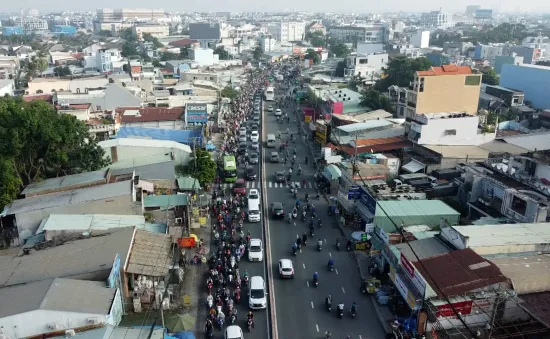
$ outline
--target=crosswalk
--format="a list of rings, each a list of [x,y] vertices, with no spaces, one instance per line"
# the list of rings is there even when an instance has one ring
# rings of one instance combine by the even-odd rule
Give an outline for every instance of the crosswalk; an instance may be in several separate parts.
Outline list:
[[[271,181],[267,183],[267,187],[270,188],[290,188],[289,184],[285,183],[282,183],[272,182]],[[247,181],[246,184],[246,188],[249,189],[259,189],[261,188],[261,184],[260,182],[252,181]],[[221,187],[227,189],[231,189],[234,187],[234,183],[223,183],[222,182]],[[313,188],[315,187],[313,183],[309,182],[307,182],[305,188]],[[302,182],[294,182],[295,186],[299,188],[303,188],[302,186]]]

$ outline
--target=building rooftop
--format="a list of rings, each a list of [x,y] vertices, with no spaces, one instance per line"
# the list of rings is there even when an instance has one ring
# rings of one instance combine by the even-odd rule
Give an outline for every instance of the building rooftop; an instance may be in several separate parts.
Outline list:
[[[436,238],[432,237],[433,238],[428,238],[419,240],[409,241],[407,243],[403,243],[390,246],[390,250],[395,253],[398,259],[402,253],[410,262],[416,262],[420,259],[425,259],[450,252],[451,250],[446,245]]]
[[[490,153],[487,149],[482,148],[478,146],[473,146],[453,145],[449,146],[445,145],[422,145],[422,146],[435,152],[446,158],[470,159],[487,159]]]
[[[103,200],[114,197],[126,195],[130,196],[132,192],[132,181],[123,181],[115,183],[89,187],[56,193],[15,200],[6,209],[5,214],[10,215],[24,213],[57,207],[65,205],[77,204],[92,201]]]
[[[170,235],[158,233],[154,233],[142,230],[136,230],[133,245],[130,254],[126,272],[134,274],[156,277],[165,277],[169,272],[172,262],[171,250],[172,240]]]
[[[121,114],[121,123],[146,122],[169,121],[174,121],[181,120],[185,109],[182,107],[172,108],[168,108],[149,107],[145,108],[122,108],[116,109],[117,113]]]
[[[422,259],[414,265],[416,267],[431,287],[439,297],[448,297],[460,295],[472,291],[495,284],[510,281],[502,273],[496,265],[485,259],[480,256],[471,249],[464,249],[450,252],[426,259]]]
[[[188,153],[192,153],[191,148],[187,145],[181,144],[173,141],[161,140],[140,139],[128,138],[120,138],[116,139],[112,139],[97,143],[103,148],[107,148],[120,146],[139,147],[150,147],[157,148],[176,149]]]
[[[151,331],[149,325],[145,331],[141,326],[131,327],[123,327],[119,326],[115,327],[111,325],[106,324],[105,327],[78,332],[71,338],[80,339],[161,339],[165,338],[164,333],[165,329],[158,326]],[[53,339],[66,339],[66,335],[61,336],[51,337]],[[167,335],[166,338],[170,338]]]
[[[502,138],[505,142],[527,150],[531,152],[550,150],[550,135],[549,131],[544,133],[524,134]]]
[[[157,207],[163,210],[169,209],[178,206],[186,206],[188,202],[188,197],[184,194],[175,194],[171,195],[151,195],[143,197],[143,204],[144,208],[152,208]]]
[[[550,244],[550,223],[519,223],[515,224],[506,224],[473,226],[452,226],[457,232],[467,239],[467,245],[469,248],[516,245],[543,244]]]
[[[376,215],[383,214],[390,218],[408,217],[417,216],[440,215],[454,215],[458,216],[461,214],[449,206],[442,201],[438,200],[400,200],[396,201],[378,201],[377,204],[381,208],[377,208]]]
[[[149,138],[155,140],[167,140],[185,144],[192,145],[194,141],[199,145],[202,143],[202,136],[200,131],[194,130],[175,130],[156,128],[123,127],[121,127],[117,133],[116,138]]]
[[[122,263],[126,262],[134,232],[134,228],[124,228],[101,235],[66,242],[62,244],[37,251],[31,251],[29,255],[20,256],[0,255],[0,286],[8,286],[39,281],[52,278],[70,278],[92,273],[98,273],[111,268],[118,253]]]
[[[442,66],[432,67],[428,70],[424,71],[417,71],[416,74],[418,77],[429,76],[456,75],[463,74],[472,74],[472,70],[470,66],[445,65]]]
[[[138,215],[118,215],[96,214],[50,214],[49,216],[43,219],[36,233],[38,234],[43,232],[54,231],[62,231],[69,230],[85,232],[88,231],[101,230],[101,231],[119,228],[130,227],[135,227],[139,229],[145,228],[145,220],[144,216]]]
[[[23,196],[30,197],[43,194],[51,193],[81,186],[105,183],[106,181],[107,170],[100,170],[98,171],[88,172],[43,180],[38,182],[34,182],[28,185],[21,193]]]
[[[3,306],[0,309],[0,318],[11,316],[36,310],[40,310],[96,314],[107,315],[110,311],[116,292],[116,288],[107,288],[105,282],[66,279],[56,278],[30,283],[0,288],[0,304]]]
[[[338,129],[344,132],[349,133],[360,132],[366,130],[378,128],[385,127],[393,125],[392,123],[385,120],[369,120],[369,121],[351,124],[336,127],[336,129]]]
[[[345,88],[341,88],[343,89],[328,89],[325,93],[328,98],[335,102],[346,101],[359,101],[361,98],[361,94],[355,91]]]
[[[498,266],[502,273],[509,278],[512,282],[514,290],[519,294],[524,294],[550,291],[550,255],[546,254],[544,255],[538,255],[515,257],[503,257],[490,259],[494,264]]]
[[[171,154],[161,154],[157,155],[147,156],[117,161],[108,166],[111,170],[134,168],[153,164],[169,162],[173,160]]]
[[[162,162],[146,165],[115,169],[112,170],[112,177],[124,176],[124,177],[132,175],[135,170],[135,175],[139,177],[142,180],[165,180],[174,181],[176,175],[174,163],[170,158],[169,160]]]

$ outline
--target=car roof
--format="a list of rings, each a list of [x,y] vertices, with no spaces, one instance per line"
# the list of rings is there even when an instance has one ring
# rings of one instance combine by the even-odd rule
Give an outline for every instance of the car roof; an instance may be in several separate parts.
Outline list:
[[[260,239],[251,239],[250,242],[250,246],[255,246],[253,245],[259,246],[263,243],[262,242]]]
[[[236,325],[230,325],[232,326],[228,326],[225,331],[226,335],[226,337],[231,338],[241,338],[242,334],[242,331],[240,327]]]
[[[246,169],[246,171],[250,172],[253,171],[255,172],[255,168],[252,166],[248,166]]]
[[[257,134],[260,132],[256,131],[252,131],[251,134]]]
[[[289,259],[280,259],[279,262],[282,268],[292,268],[293,265],[291,260]]]
[[[251,280],[251,285],[255,284],[259,284],[264,282],[264,281],[263,277],[259,276],[253,276],[252,278],[251,276],[250,282]]]
[[[274,151],[270,153],[272,154],[270,155],[278,155],[278,152]]]
[[[280,202],[274,202],[273,205],[275,207],[282,207],[282,203]]]
[[[254,194],[254,193],[259,195],[259,191],[256,189],[250,189],[249,191],[249,195]]]
[[[244,179],[240,178],[235,181],[239,183],[243,183],[246,181]]]

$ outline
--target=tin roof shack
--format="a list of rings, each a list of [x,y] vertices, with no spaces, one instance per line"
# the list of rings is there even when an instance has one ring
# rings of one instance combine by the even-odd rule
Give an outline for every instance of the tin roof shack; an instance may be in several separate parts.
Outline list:
[[[76,189],[106,184],[109,182],[110,172],[107,168],[99,171],[88,172],[43,180],[38,182],[34,182],[30,184],[21,192],[21,197],[28,198],[40,195],[55,193]]]
[[[188,208],[189,197],[185,194],[175,194],[173,195],[151,195],[143,197],[143,211],[147,218],[151,218],[153,222],[160,222],[168,225],[168,234],[172,236],[172,240],[175,242],[183,235],[183,228],[188,229],[195,225],[190,219],[191,217]],[[199,223],[196,227],[200,227]]]
[[[26,338],[34,336],[42,336],[46,337],[57,332],[65,333],[68,328],[78,331],[82,328],[88,328],[92,325],[106,324],[118,325],[122,315],[122,302],[118,288],[110,288],[106,286],[104,281],[88,281],[57,278],[0,288],[0,323],[3,329],[2,333],[9,338]]]
[[[393,201],[378,201],[374,218],[374,224],[378,226],[388,233],[396,232],[396,227],[419,225],[426,225],[435,228],[440,226],[442,219],[448,224],[454,225],[458,224],[460,217],[460,213],[453,209],[443,202],[439,200],[395,200]]]
[[[128,180],[115,183],[76,189],[49,194],[40,195],[25,199],[16,200],[6,207],[0,215],[4,229],[10,230],[8,239],[4,233],[4,239],[7,244],[13,246],[18,246],[35,233],[43,219],[51,214],[68,214],[91,213],[141,215],[141,210],[138,205],[134,204],[136,198],[133,180]]]

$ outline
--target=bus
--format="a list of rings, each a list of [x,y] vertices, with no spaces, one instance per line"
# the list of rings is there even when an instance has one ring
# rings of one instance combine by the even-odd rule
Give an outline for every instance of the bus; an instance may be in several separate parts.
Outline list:
[[[237,173],[236,160],[234,156],[224,156],[223,161],[223,165],[225,182],[235,182],[237,179]]]
[[[275,100],[274,96],[275,96],[274,92],[274,88],[270,86],[266,88],[265,93],[265,100],[268,101],[273,101]]]

